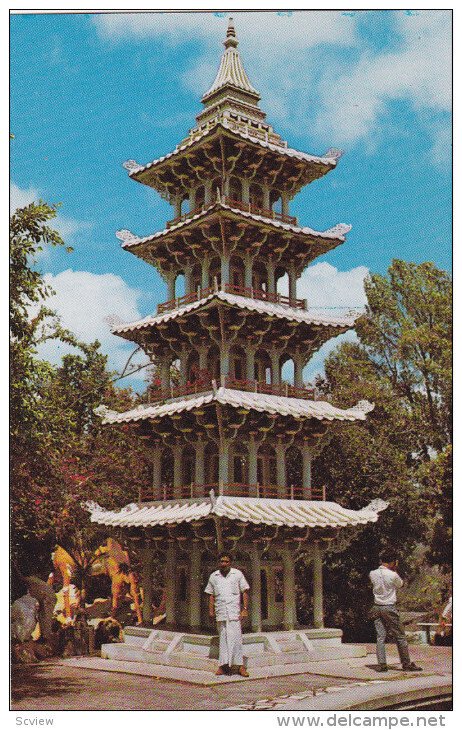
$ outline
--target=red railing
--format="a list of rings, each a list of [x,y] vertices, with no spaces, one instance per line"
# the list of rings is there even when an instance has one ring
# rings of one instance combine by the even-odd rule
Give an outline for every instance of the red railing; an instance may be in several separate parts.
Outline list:
[[[307,304],[305,299],[292,299],[284,295],[277,293],[270,293],[264,290],[240,286],[228,283],[224,285],[223,289],[227,293],[277,304],[290,307],[295,309],[306,310]],[[162,314],[198,300],[206,297],[219,290],[213,287],[203,288],[182,296],[174,298],[163,303],[157,304],[157,314]]]
[[[203,202],[201,205],[195,207],[194,209],[176,217],[167,223],[167,228],[169,228],[191,218],[195,215],[199,214],[206,210],[211,205],[209,204],[206,206]]]
[[[294,299],[278,293],[270,293],[264,290],[230,284],[224,284],[224,290],[228,293],[234,294],[250,298],[265,301],[291,307],[296,309],[307,310],[307,304],[305,299]]]
[[[230,207],[257,215],[269,219],[275,220],[295,226],[297,226],[298,222],[296,217],[285,214],[269,209],[261,208],[253,204],[233,199],[227,196],[222,196],[221,201]],[[211,203],[207,204],[203,203],[194,209],[176,217],[167,223],[167,229],[189,219],[196,215],[201,213],[210,207]]]
[[[315,388],[296,387],[286,383],[282,383],[278,385],[264,383],[256,380],[239,380],[228,377],[225,380],[224,386],[228,388],[265,394],[276,395],[286,397],[293,397],[306,400],[315,400]]]
[[[308,492],[299,486],[292,486],[281,489],[274,485],[267,485],[236,483],[223,484],[220,488],[218,482],[204,485],[190,484],[175,488],[171,485],[164,485],[158,492],[151,487],[139,489],[139,502],[199,498],[207,498],[212,489],[217,497],[221,493],[225,496],[263,498],[302,499],[317,501],[326,501],[326,487],[312,487]]]
[[[198,393],[201,393],[212,390],[212,384],[211,380],[198,380],[194,382],[189,382],[182,386],[172,386],[166,389],[150,389],[149,394],[149,403],[155,403]]]
[[[200,290],[200,293],[195,291],[180,297],[177,297],[166,302],[157,305],[157,314],[161,314],[167,311],[173,310],[179,308],[179,307],[196,301],[200,298],[206,297],[213,293],[214,289],[210,287],[205,289]]]
[[[275,385],[265,383],[255,380],[235,379],[227,376],[224,380],[224,388],[240,390],[250,392],[296,398],[306,400],[315,400],[315,388],[296,387],[286,383]],[[199,379],[194,382],[189,382],[182,386],[177,386],[159,390],[151,388],[149,392],[149,403],[155,403],[209,391],[213,389],[212,378]]]
[[[296,226],[297,224],[297,217],[291,216],[270,209],[260,208],[253,204],[233,199],[227,196],[222,196],[221,201],[231,207],[263,217],[276,220]]]

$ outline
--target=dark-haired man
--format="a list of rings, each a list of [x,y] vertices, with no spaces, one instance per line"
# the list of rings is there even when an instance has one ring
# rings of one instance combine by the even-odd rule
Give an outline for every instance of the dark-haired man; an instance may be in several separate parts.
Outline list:
[[[370,572],[370,579],[372,583],[374,598],[374,605],[370,614],[374,622],[377,635],[377,643],[376,647],[379,673],[388,671],[385,644],[387,637],[395,641],[397,646],[402,667],[406,671],[421,671],[421,667],[414,664],[410,659],[408,644],[403,627],[400,621],[399,614],[396,607],[396,589],[403,587],[403,582],[396,571],[398,564],[397,557],[393,550],[382,551],[380,558],[381,562],[379,568]]]
[[[248,595],[249,585],[241,571],[231,567],[231,556],[227,553],[222,553],[219,557],[219,568],[210,575],[205,591],[209,596],[209,616],[216,619],[219,637],[219,667],[216,675],[232,674],[234,666],[241,676],[248,677],[248,673],[243,663],[243,654],[241,620],[248,615]],[[241,606],[241,594],[242,596],[242,609]]]

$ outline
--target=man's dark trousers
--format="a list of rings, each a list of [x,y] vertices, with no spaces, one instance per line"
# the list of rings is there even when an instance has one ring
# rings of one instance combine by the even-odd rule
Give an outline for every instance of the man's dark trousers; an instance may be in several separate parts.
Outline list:
[[[371,611],[371,618],[373,618],[377,636],[377,643],[376,647],[378,664],[382,665],[386,665],[386,654],[385,643],[387,638],[395,642],[397,646],[401,663],[403,667],[411,664],[407,639],[396,608],[396,604],[384,605],[375,604]]]

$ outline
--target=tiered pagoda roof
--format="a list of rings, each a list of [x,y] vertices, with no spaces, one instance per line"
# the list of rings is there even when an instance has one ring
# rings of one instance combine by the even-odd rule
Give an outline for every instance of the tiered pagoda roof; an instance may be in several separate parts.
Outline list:
[[[195,293],[183,297],[186,303],[176,300],[159,305],[158,313],[130,323],[117,323],[112,328],[113,333],[138,344],[153,356],[166,349],[175,352],[184,341],[192,344],[207,341],[218,343],[224,331],[238,336],[244,341],[250,338],[264,348],[283,347],[293,350],[302,347],[310,357],[328,340],[352,328],[356,318],[355,314],[341,317],[329,316],[309,308],[305,310],[294,304],[304,306],[303,299],[292,302],[286,298],[278,297],[288,303],[279,303],[277,294],[274,302],[253,298],[253,291],[246,296],[230,293],[237,288],[229,285],[223,290]]]
[[[238,42],[231,18],[224,43],[225,49],[217,75],[212,85],[202,98],[204,109],[197,117],[197,125],[173,151],[145,165],[129,160],[124,165],[132,178],[155,189],[169,201],[174,198],[180,186],[193,186],[199,184],[207,176],[222,175],[224,169],[242,168],[251,169],[254,177],[266,181],[273,186],[286,188],[292,197],[304,186],[325,174],[335,167],[341,152],[331,148],[322,156],[308,154],[288,147],[287,143],[265,121],[266,115],[258,106],[260,96],[249,80],[237,50]]]
[[[191,136],[177,146],[174,151],[144,165],[140,164],[133,160],[129,160],[124,164],[131,178],[157,190],[167,200],[174,198],[179,185],[193,186],[200,184],[208,173],[220,174],[227,161],[239,158],[241,167],[252,166],[257,176],[268,181],[273,187],[282,187],[289,179],[291,183],[290,194],[295,195],[300,189],[334,169],[341,154],[338,150],[332,149],[320,156],[305,153],[271,141],[271,134],[257,130],[250,131],[227,117],[221,116],[204,125],[206,128],[191,132]]]
[[[249,80],[238,53],[235,29],[230,21],[218,75],[202,99],[204,109],[197,117],[197,125],[174,151],[143,166],[131,160],[124,164],[132,178],[155,189],[174,205],[175,217],[160,231],[141,238],[126,230],[117,233],[123,247],[157,268],[167,282],[170,299],[158,305],[157,313],[133,322],[114,322],[112,333],[139,344],[158,367],[156,381],[148,391],[149,403],[120,414],[101,406],[98,410],[105,424],[132,424],[155,458],[153,494],[168,500],[185,496],[201,499],[180,505],[188,521],[200,514],[218,514],[222,504],[224,515],[258,512],[257,500],[277,496],[281,505],[266,505],[276,525],[285,496],[304,496],[306,503],[313,499],[308,466],[318,443],[332,421],[362,421],[373,406],[365,401],[345,410],[317,399],[315,390],[303,385],[302,368],[325,342],[353,327],[356,315],[328,316],[310,307],[310,302],[296,298],[296,280],[310,262],[344,242],[350,226],[342,223],[321,232],[300,224],[288,211],[289,201],[301,188],[335,168],[341,153],[333,148],[321,157],[291,149],[266,121],[266,115],[259,107],[260,96]],[[284,453],[293,447],[303,459],[303,485],[285,483],[289,467]],[[324,492],[317,497],[326,506],[318,524],[349,524],[344,509],[326,502]],[[240,472],[239,444],[245,445],[252,442],[246,463],[249,484],[227,483]],[[163,485],[162,460],[166,449],[173,453],[173,484]],[[231,501],[203,502],[211,484],[205,484],[205,473]],[[167,522],[173,512],[159,504],[150,507],[149,518]],[[307,527],[316,510],[307,504],[305,514],[299,504],[291,509]],[[283,382],[282,369],[292,359],[295,383]],[[290,296],[277,293],[277,280],[287,275]],[[181,459],[195,450],[195,477]],[[186,293],[176,297],[175,280],[183,273]],[[170,367],[179,361],[179,382],[173,382]],[[181,212],[185,199],[190,210]],[[244,488],[243,498],[234,490]],[[205,466],[204,448],[209,449]]]
[[[243,391],[232,388],[220,387],[210,386],[210,392],[194,393],[184,397],[174,398],[166,398],[164,404],[143,404],[129,411],[120,413],[101,407],[97,410],[105,424],[136,422],[146,420],[158,424],[161,418],[165,419],[165,426],[168,421],[167,417],[198,410],[204,416],[204,407],[213,404],[232,407],[232,409],[241,409],[244,416],[253,411],[274,416],[291,417],[300,423],[301,419],[314,419],[320,421],[350,421],[365,420],[367,414],[375,407],[367,401],[361,401],[355,406],[349,409],[340,409],[327,402],[255,392]],[[274,431],[278,431],[276,421],[272,420]],[[284,431],[283,421],[279,430]],[[236,423],[232,428],[237,427],[242,424]],[[291,422],[286,421],[288,430]]]
[[[249,204],[227,199],[220,196],[215,203],[185,214],[169,223],[165,229],[144,237],[139,237],[127,230],[118,231],[117,235],[122,241],[122,247],[148,263],[156,265],[162,273],[188,256],[198,260],[210,252],[219,252],[225,238],[232,251],[240,252],[251,251],[265,257],[271,255],[277,261],[283,257],[291,259],[297,272],[303,271],[310,262],[345,242],[346,235],[352,228],[347,224],[338,224],[322,232],[298,224],[296,218],[258,209]]]
[[[379,512],[387,507],[387,503],[381,500],[376,500],[360,510],[353,510],[345,508],[335,502],[260,498],[220,496],[216,497],[212,494],[209,498],[186,500],[175,500],[174,503],[155,502],[140,504],[131,503],[119,511],[106,510],[95,503],[90,505],[92,522],[114,527],[135,528],[194,522],[216,516],[247,524],[308,528],[337,528],[352,527],[377,522]]]

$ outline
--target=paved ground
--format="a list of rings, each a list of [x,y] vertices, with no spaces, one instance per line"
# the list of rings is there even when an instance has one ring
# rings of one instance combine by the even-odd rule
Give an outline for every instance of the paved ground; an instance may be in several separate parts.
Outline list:
[[[272,709],[287,698],[291,703],[327,693],[332,697],[338,692],[340,697],[350,687],[377,686],[377,683],[388,682],[391,692],[410,675],[397,671],[386,675],[374,673],[375,656],[371,653],[365,658],[342,660],[343,666],[334,670],[316,665],[316,674],[306,674],[264,679],[256,679],[207,687],[150,677],[67,666],[51,661],[32,666],[16,666],[12,678],[12,710],[217,710],[230,708],[251,709]],[[440,647],[417,646],[411,648],[412,659],[421,663],[430,682],[430,675],[450,676],[451,670],[451,649]],[[396,661],[395,650],[389,647],[390,664]],[[373,652],[373,646],[368,645],[369,652]]]

